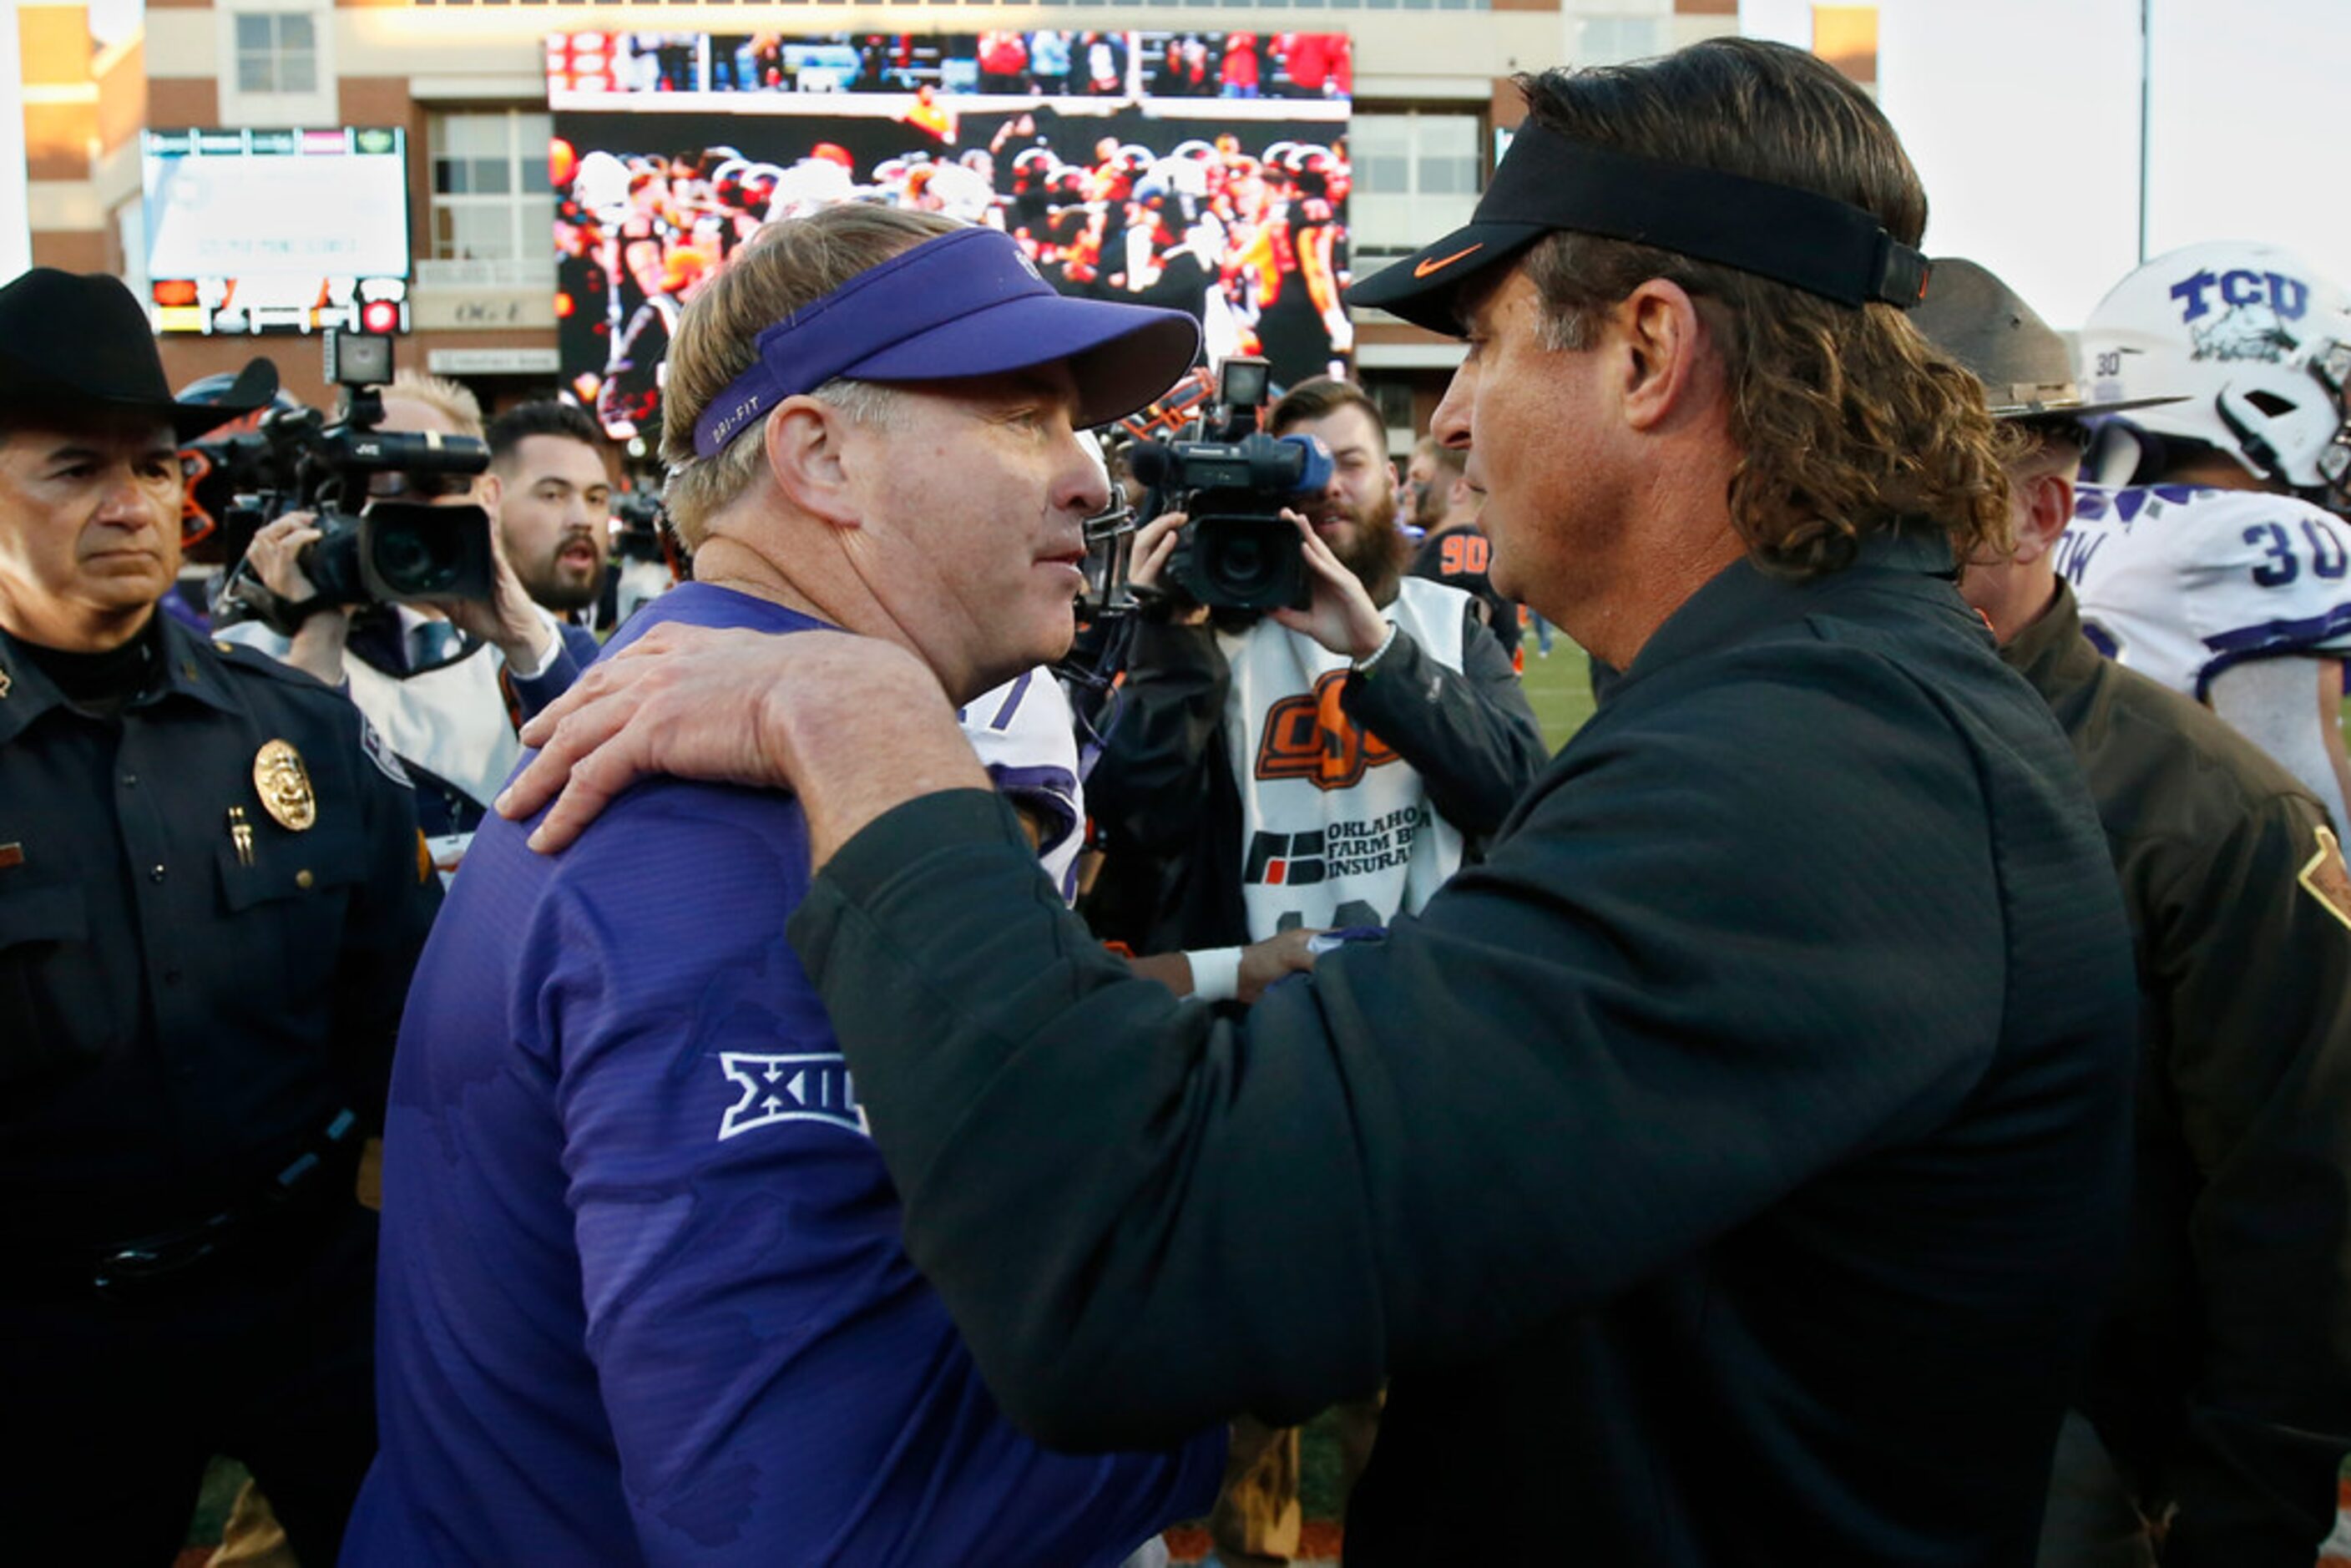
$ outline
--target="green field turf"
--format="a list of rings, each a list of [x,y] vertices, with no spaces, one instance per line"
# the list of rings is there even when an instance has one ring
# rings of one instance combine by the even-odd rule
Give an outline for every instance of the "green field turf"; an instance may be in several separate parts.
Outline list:
[[[1531,635],[1526,643],[1528,654],[1524,674],[1524,687],[1541,724],[1548,745],[1556,752],[1593,711],[1586,659],[1580,650],[1562,637],[1557,640],[1550,658],[1537,657]],[[2342,710],[2346,740],[2351,742],[2351,700],[2346,700]]]
[[[1581,650],[1562,637],[1556,639],[1551,656],[1538,656],[1531,635],[1525,640],[1526,654],[1523,685],[1544,731],[1546,741],[1555,753],[1593,712],[1587,659]]]

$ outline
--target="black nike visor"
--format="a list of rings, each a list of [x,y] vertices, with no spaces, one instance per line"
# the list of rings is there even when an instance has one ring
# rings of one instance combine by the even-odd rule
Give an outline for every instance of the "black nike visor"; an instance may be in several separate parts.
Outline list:
[[[1347,293],[1351,305],[1379,308],[1434,331],[1458,337],[1465,329],[1459,308],[1465,286],[1490,276],[1551,231],[1570,230],[1641,244],[1757,275],[1854,308],[1878,301],[1908,310],[1925,298],[1930,269],[1922,253],[1891,236],[1877,218],[1862,208],[1811,191],[1578,141],[1530,121],[1519,130],[1468,225],[1356,284]]]

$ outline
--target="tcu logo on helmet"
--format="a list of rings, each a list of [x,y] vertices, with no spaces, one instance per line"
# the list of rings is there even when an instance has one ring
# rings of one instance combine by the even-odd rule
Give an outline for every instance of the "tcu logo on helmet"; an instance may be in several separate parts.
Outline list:
[[[2221,304],[2228,307],[2266,306],[2285,320],[2299,320],[2307,311],[2310,290],[2308,284],[2277,272],[2256,273],[2247,269],[2232,269],[2218,274],[2206,268],[2170,287],[2170,297],[2183,301],[2182,322],[2193,322],[2210,312],[2216,289]]]
[[[1368,768],[1396,762],[1399,754],[1375,737],[1357,727],[1341,708],[1339,698],[1348,672],[1333,670],[1319,678],[1311,693],[1284,697],[1268,708],[1254,772],[1259,780],[1301,779],[1326,791],[1350,789],[1362,780]]]
[[[2181,321],[2189,327],[2193,359],[2281,361],[2293,350],[2296,339],[2284,324],[2301,319],[2309,310],[2310,287],[2304,282],[2279,272],[2234,268],[2216,273],[2205,268],[2173,285],[2168,294],[2181,304]],[[2216,298],[2220,313],[2214,315]]]

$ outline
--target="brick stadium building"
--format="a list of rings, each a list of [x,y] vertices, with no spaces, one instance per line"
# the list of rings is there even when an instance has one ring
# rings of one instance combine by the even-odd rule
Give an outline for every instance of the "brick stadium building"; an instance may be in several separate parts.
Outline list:
[[[1562,0],[1341,0],[1311,9],[1197,4],[1144,7],[1078,3],[1002,7],[934,0],[910,5],[716,5],[645,0],[146,0],[143,31],[101,47],[93,43],[84,5],[20,0],[14,16],[21,53],[31,256],[37,263],[115,273],[146,294],[141,131],[397,126],[406,130],[413,266],[401,361],[461,378],[494,408],[554,389],[557,371],[545,66],[548,34],[583,31],[973,32],[1005,22],[1033,28],[1332,29],[1353,36],[1353,245],[1357,277],[1467,216],[1516,110],[1509,74],[1567,60],[1588,63],[1647,56],[1737,27],[1736,0],[1604,0],[1609,10]],[[1357,364],[1401,444],[1425,424],[1458,350],[1402,323],[1371,314],[1359,320]],[[175,385],[270,351],[290,390],[308,402],[325,400],[317,351],[307,340],[165,335],[162,352]],[[1815,7],[1822,47],[1865,79],[1875,33],[1875,7]]]

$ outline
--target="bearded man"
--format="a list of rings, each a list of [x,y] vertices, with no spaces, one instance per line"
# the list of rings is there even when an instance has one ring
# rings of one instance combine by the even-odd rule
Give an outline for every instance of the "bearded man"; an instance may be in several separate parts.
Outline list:
[[[602,433],[581,409],[548,400],[520,404],[492,420],[486,433],[494,473],[499,480],[495,517],[504,551],[533,601],[585,626],[606,591],[611,490]]]

